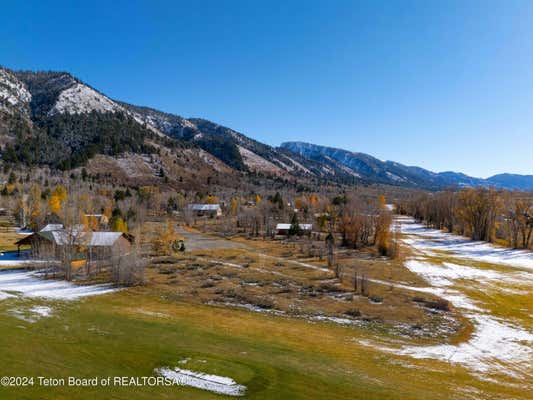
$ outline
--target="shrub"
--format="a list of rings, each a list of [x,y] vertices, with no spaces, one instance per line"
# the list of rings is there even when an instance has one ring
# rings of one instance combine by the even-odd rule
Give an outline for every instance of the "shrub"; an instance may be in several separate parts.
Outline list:
[[[383,301],[383,297],[374,295],[373,295],[369,297],[370,301],[374,303],[382,303]]]
[[[344,312],[344,314],[353,317],[359,317],[361,316],[361,312],[357,309],[349,309]]]
[[[338,292],[339,290],[340,289],[336,286],[332,284],[328,283],[322,283],[321,285],[320,283],[319,289],[324,292]]]
[[[432,309],[443,311],[450,311],[450,305],[448,301],[446,300],[441,299],[437,300],[429,300],[425,302],[425,306]]]
[[[203,288],[210,288],[215,286],[214,282],[210,280],[208,280],[203,283],[202,283],[200,287]]]

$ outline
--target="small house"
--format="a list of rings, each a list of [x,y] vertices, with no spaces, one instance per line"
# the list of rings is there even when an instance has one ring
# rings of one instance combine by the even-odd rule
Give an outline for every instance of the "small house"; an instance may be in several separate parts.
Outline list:
[[[196,216],[201,217],[203,216],[216,217],[222,216],[222,210],[220,204],[189,204],[188,209],[192,211]]]
[[[54,230],[49,226],[46,230],[37,232],[23,238],[14,243],[19,247],[19,251],[21,246],[30,246],[32,255],[35,257],[49,259],[61,259],[62,252],[69,251],[77,259],[85,259],[90,261],[108,259],[115,256],[127,255],[131,249],[131,244],[134,240],[133,236],[120,232],[99,232],[83,231],[79,229],[66,230],[62,227],[59,229]]]
[[[85,245],[87,253],[87,261],[99,260],[103,260],[128,254],[131,250],[131,244],[133,240],[133,236],[120,232],[91,232],[88,237]]]
[[[280,223],[276,225],[276,234],[282,236],[288,236],[291,228],[291,224],[289,223]],[[299,223],[299,228],[302,234],[310,234],[312,230],[312,224],[303,224]]]

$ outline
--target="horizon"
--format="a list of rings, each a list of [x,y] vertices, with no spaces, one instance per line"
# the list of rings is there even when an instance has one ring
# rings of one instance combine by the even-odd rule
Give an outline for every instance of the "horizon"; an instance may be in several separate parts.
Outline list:
[[[47,5],[31,2],[5,5],[6,21],[1,28],[3,65],[10,69],[66,71],[111,98],[183,116],[208,119],[273,146],[289,141],[301,141],[368,154],[381,160],[389,160],[438,172],[452,171],[483,178],[503,173],[533,175],[533,164],[526,145],[529,138],[532,79],[527,68],[532,60],[533,43],[527,23],[532,15],[533,5],[520,2],[447,2],[444,6],[420,2],[394,2],[386,4],[340,2],[334,7],[327,7],[318,2],[294,2],[283,5],[208,2],[207,6],[171,3],[118,2],[104,7],[99,2],[70,8],[65,1]]]

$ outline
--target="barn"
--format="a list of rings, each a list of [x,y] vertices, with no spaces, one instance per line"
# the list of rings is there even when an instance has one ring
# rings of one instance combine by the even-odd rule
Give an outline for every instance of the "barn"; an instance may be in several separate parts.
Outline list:
[[[126,255],[131,251],[131,245],[134,239],[133,236],[120,232],[89,232],[77,230],[54,229],[50,227],[21,239],[15,243],[20,250],[20,246],[31,246],[32,257],[48,259],[60,259],[62,254],[66,251],[70,251],[74,254],[76,259],[85,259],[89,261],[108,259],[115,256]]]

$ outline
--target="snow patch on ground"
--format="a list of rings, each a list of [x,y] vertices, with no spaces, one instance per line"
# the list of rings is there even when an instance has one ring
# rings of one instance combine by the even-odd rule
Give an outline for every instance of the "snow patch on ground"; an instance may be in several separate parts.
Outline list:
[[[404,239],[404,243],[418,250],[425,251],[447,251],[459,258],[472,259],[477,261],[499,265],[504,265],[533,270],[533,252],[525,250],[517,250],[498,247],[489,243],[478,241],[473,241],[467,238],[460,236],[443,232],[439,230],[426,228],[423,224],[418,224],[411,218],[399,218],[402,233],[407,235],[418,236]]]
[[[474,331],[469,341],[454,345],[447,344],[428,346],[405,346],[401,349],[383,348],[385,350],[418,358],[430,358],[464,365],[480,376],[489,379],[486,374],[499,373],[523,380],[530,377],[530,367],[533,354],[533,334],[526,328],[491,314],[489,307],[467,295],[465,291],[477,284],[483,287],[498,289],[507,284],[520,284],[521,288],[532,289],[533,283],[531,274],[527,272],[503,272],[492,269],[479,268],[447,262],[433,263],[426,258],[418,258],[405,261],[405,267],[424,278],[431,286],[426,288],[406,287],[414,290],[435,294],[451,302],[456,308],[461,309],[474,325]],[[425,228],[411,220],[401,218],[402,232],[410,236],[404,241],[419,250],[434,249],[450,251],[454,257],[524,268],[531,268],[533,264],[533,254],[529,252],[503,249],[487,243],[469,241],[468,239]]]
[[[12,309],[7,312],[19,319],[23,320],[30,323],[36,323],[39,319],[44,318],[51,316],[52,312],[52,308],[45,306],[34,306],[28,310],[20,309]]]
[[[229,396],[244,396],[246,390],[246,386],[237,384],[232,378],[214,375],[183,369],[176,367],[173,369],[167,367],[165,368],[160,368],[155,370],[156,373],[164,377],[173,381],[177,384],[183,386],[188,386]]]
[[[0,291],[0,301],[5,300],[5,299],[14,297],[14,296],[8,293],[7,293]]]
[[[522,329],[503,322],[489,315],[468,313],[468,315],[476,325],[475,330],[470,340],[458,345],[448,345],[448,344],[423,347],[412,346],[403,348],[399,353],[409,355],[415,358],[433,358],[455,363],[461,363],[474,370],[483,373],[487,373],[497,370],[502,373],[518,378],[525,378],[524,374],[520,373],[522,366],[527,365],[532,353],[533,335]]]
[[[168,318],[169,316],[169,315],[164,313],[151,311],[150,310],[140,309],[137,311],[141,314],[152,316],[160,318]]]
[[[0,300],[8,296],[12,296],[10,292],[17,293],[25,297],[38,298],[45,298],[59,300],[76,300],[84,297],[114,292],[118,290],[117,288],[107,284],[84,286],[76,285],[67,281],[51,279],[41,279],[36,273],[28,271],[0,271]]]
[[[324,322],[330,322],[342,325],[362,325],[362,322],[360,321],[347,318],[329,316],[321,315],[317,315],[309,318],[310,320]]]
[[[51,315],[52,311],[53,310],[49,307],[45,306],[35,306],[30,309],[30,310],[32,313],[41,317],[48,317]]]
[[[285,263],[289,263],[295,265],[307,268],[325,272],[332,272],[331,270],[325,267],[321,267],[306,263],[300,262],[295,260],[291,260],[283,258],[272,256],[265,254],[258,254],[262,257],[264,257],[278,260]]]
[[[241,265],[233,263],[219,261],[215,260],[211,260],[212,263],[216,265],[228,266],[229,267],[240,269],[244,269],[245,267]]]

